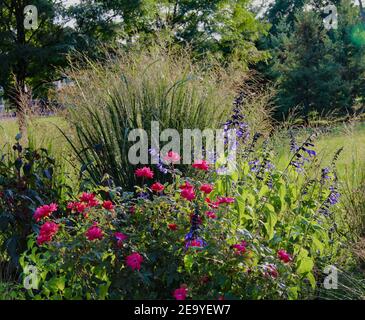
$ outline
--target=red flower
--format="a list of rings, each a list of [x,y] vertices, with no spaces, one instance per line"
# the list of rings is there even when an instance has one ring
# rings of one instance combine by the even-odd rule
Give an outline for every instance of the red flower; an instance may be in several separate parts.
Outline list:
[[[277,254],[278,254],[279,259],[285,263],[287,263],[291,261],[292,261],[292,259],[291,255],[287,253],[284,249],[280,249]]]
[[[209,207],[212,208],[218,208],[219,204],[219,202],[212,202],[210,198],[207,197],[205,200]]]
[[[109,211],[113,211],[114,207],[113,203],[111,202],[113,201],[106,200],[108,201],[104,201],[102,205],[103,208]]]
[[[82,194],[79,199],[80,199],[81,202],[88,203],[90,201],[94,200],[95,198],[95,194],[91,193],[87,193],[86,192],[82,193]]]
[[[129,213],[131,214],[135,214],[136,209],[135,206],[131,206],[129,209]]]
[[[168,228],[173,231],[176,231],[177,229],[177,224],[173,223],[169,223],[171,224],[168,224]]]
[[[206,216],[212,219],[216,219],[217,217],[217,216],[214,212],[210,211],[208,211],[204,214],[206,214]]]
[[[179,288],[174,290],[173,295],[173,297],[177,300],[185,300],[187,295],[187,290],[188,292],[187,288],[183,287],[181,287]]]
[[[172,163],[178,163],[180,161],[181,157],[176,153],[172,151],[169,151],[165,157],[163,159],[167,164]]]
[[[120,232],[115,232],[114,235],[115,239],[116,237],[118,247],[121,247],[124,240],[125,241],[128,237],[128,236]]]
[[[206,194],[210,194],[212,191],[214,187],[212,185],[208,184],[204,184],[200,187],[200,191],[204,192]]]
[[[196,247],[200,248],[203,247],[203,243],[200,241],[193,239],[195,240],[191,240],[188,244],[188,247]]]
[[[40,232],[37,238],[37,243],[38,245],[42,245],[43,243],[50,242],[55,234],[57,233],[58,229],[59,228],[57,224],[53,222],[48,221],[42,225],[40,229]]]
[[[207,171],[209,168],[208,163],[204,160],[199,160],[195,161],[193,165],[192,166],[192,167],[200,170]]]
[[[97,240],[95,239],[101,240],[103,237],[103,232],[97,225],[97,223],[94,223],[93,226],[92,226],[87,230],[86,235],[87,239],[90,241]]]
[[[195,194],[193,186],[188,182],[185,182],[185,184],[179,187],[181,190],[181,196],[186,199],[190,201],[194,199],[196,195]]]
[[[181,190],[188,189],[193,189],[193,185],[191,185],[187,180],[184,184],[179,187]]]
[[[132,254],[126,257],[126,262],[128,266],[132,268],[132,270],[140,270],[141,266],[141,264],[143,261],[144,260],[142,256],[138,253],[132,253]]]
[[[186,188],[181,191],[181,196],[189,201],[192,201],[196,196],[194,190],[189,188]]]
[[[235,254],[244,254],[246,252],[246,248],[247,244],[245,241],[241,241],[241,243],[233,245],[232,247],[235,249]]]
[[[155,192],[161,192],[163,191],[165,187],[161,183],[157,182],[153,184],[152,183],[151,190],[153,190]]]
[[[49,217],[53,212],[57,211],[58,206],[57,205],[57,204],[52,203],[49,205],[45,205],[37,208],[35,212],[34,211],[34,216],[33,216],[37,223],[38,222],[43,218],[46,217]]]
[[[86,204],[81,202],[77,202],[76,204],[75,202],[75,208],[78,213],[84,213],[85,209],[86,211],[87,206]]]
[[[97,196],[93,193],[89,193],[83,192],[79,199],[81,204],[82,203],[85,204],[85,208],[88,207],[95,207],[99,205],[99,201],[94,197]],[[79,205],[79,207],[77,210],[79,213],[83,212],[82,208],[83,207]]]
[[[230,204],[234,202],[235,200],[234,198],[226,197],[218,197],[218,199],[217,203],[220,204]]]
[[[152,179],[154,175],[153,171],[148,167],[142,167],[144,168],[140,168],[136,170],[135,171],[135,175],[138,177],[143,177],[148,179]]]

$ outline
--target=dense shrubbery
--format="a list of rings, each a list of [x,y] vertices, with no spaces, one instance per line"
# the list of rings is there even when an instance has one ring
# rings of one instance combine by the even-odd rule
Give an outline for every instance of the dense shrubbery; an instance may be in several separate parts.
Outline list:
[[[61,198],[69,190],[65,182],[66,177],[59,174],[59,165],[46,149],[38,149],[31,147],[23,148],[19,141],[22,136],[18,135],[17,140],[12,149],[4,147],[0,154],[1,158],[0,167],[0,250],[1,258],[0,263],[10,262],[10,269],[15,269],[18,265],[18,260],[19,256],[26,248],[26,237],[35,230],[32,218],[34,210],[39,206],[49,201],[56,201]]]
[[[29,239],[28,248],[21,260],[23,267],[34,265],[38,268],[40,276],[38,290],[29,290],[28,295],[33,298],[70,299],[84,298],[93,299],[137,299],[146,298],[169,299],[221,299],[225,298],[254,299],[292,299],[313,297],[322,284],[324,266],[340,263],[343,226],[338,224],[338,218],[332,210],[339,198],[335,168],[334,164],[321,170],[316,160],[312,135],[299,146],[293,136],[291,146],[293,157],[284,172],[277,170],[272,164],[268,139],[260,147],[257,134],[248,140],[248,131],[243,135],[247,142],[239,144],[240,158],[238,166],[228,175],[218,175],[221,171],[220,158],[213,165],[199,160],[193,166],[194,178],[182,175],[171,163],[166,174],[171,175],[171,183],[160,184],[155,178],[156,169],[145,167],[133,171],[139,184],[133,193],[122,192],[120,188],[99,187],[92,193],[84,193],[79,198],[63,203],[38,208],[33,215],[40,225],[40,232]],[[179,156],[171,153],[168,157],[173,161]]]

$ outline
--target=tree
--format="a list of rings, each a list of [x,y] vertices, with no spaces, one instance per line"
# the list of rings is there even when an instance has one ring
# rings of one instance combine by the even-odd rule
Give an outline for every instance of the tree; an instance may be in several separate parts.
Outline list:
[[[14,104],[19,112],[21,109],[21,97],[27,96],[27,87],[32,88],[34,94],[43,94],[56,77],[55,70],[57,67],[65,65],[66,61],[65,55],[70,48],[71,42],[70,33],[62,25],[55,22],[62,9],[62,5],[56,1],[48,0],[33,0],[32,3],[37,9],[38,13],[38,26],[36,29],[35,20],[31,21],[30,26],[35,26],[31,29],[27,28],[26,17],[24,10],[29,3],[24,0],[0,0],[0,83],[4,86],[6,94]]]
[[[190,44],[198,56],[205,56],[209,54],[213,54],[225,60],[239,59],[245,66],[267,58],[266,53],[256,49],[255,41],[267,32],[267,26],[255,19],[254,15],[248,8],[249,0],[211,0],[207,1],[187,0],[155,0],[143,1],[113,0],[109,1],[101,0],[83,0],[81,3],[70,8],[69,13],[76,21],[75,29],[87,39],[102,39],[106,36],[114,35],[108,40],[115,41],[116,37],[128,44],[134,42],[138,39],[142,43],[163,35],[167,37],[174,43],[185,45]]]
[[[285,50],[286,59],[284,63],[275,63],[273,69],[277,68],[281,75],[278,80],[280,89],[277,99],[280,110],[285,112],[290,108],[298,106],[302,108],[305,115],[314,110],[321,112],[341,106],[346,103],[343,92],[346,86],[339,72],[341,66],[332,60],[331,51],[331,44],[323,27],[322,22],[314,12],[305,12],[296,16],[293,35],[289,37]]]
[[[295,0],[286,3],[287,9],[284,1],[279,1],[270,10],[276,7],[277,12],[287,12],[275,21],[268,38],[263,40],[261,49],[269,50],[272,57],[268,66],[261,65],[260,68],[269,78],[277,83],[278,92],[276,98],[279,116],[287,113],[293,108],[300,106],[304,115],[314,110],[323,113],[336,110],[345,113],[349,112],[354,104],[364,98],[365,85],[364,80],[365,55],[363,49],[365,42],[365,31],[361,22],[357,7],[352,4],[350,0],[343,0],[340,4],[336,0],[338,15],[338,29],[326,30],[322,19],[326,16],[323,10],[326,1],[312,1],[311,6],[304,10],[297,10],[291,11]],[[272,17],[277,17],[271,11]],[[357,37],[356,42],[353,37]]]

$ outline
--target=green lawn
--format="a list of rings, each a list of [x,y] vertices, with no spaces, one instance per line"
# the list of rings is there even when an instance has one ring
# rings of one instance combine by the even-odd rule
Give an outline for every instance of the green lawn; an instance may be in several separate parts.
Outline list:
[[[315,143],[315,150],[317,151],[319,160],[323,163],[323,166],[329,165],[336,151],[342,147],[344,148],[337,161],[337,167],[340,178],[349,178],[354,175],[365,169],[365,122],[361,123],[358,123],[351,126],[347,125],[342,125],[332,128],[329,133],[321,135]],[[281,168],[283,168],[287,165],[290,156],[289,149],[289,140],[285,139],[277,149],[278,155],[278,160],[276,164]],[[301,141],[307,137],[303,134],[298,140]]]
[[[29,120],[28,130],[29,136],[34,142],[35,140],[37,146],[41,146],[46,147],[52,145],[56,149],[62,150],[66,141],[57,127],[59,127],[64,130],[67,129],[67,123],[63,118],[59,117],[37,117]],[[12,143],[15,141],[15,137],[19,131],[18,126],[16,119],[2,119],[0,122],[0,146],[2,146],[6,143]]]
[[[331,129],[330,132],[323,135],[315,142],[318,155],[324,166],[330,163],[334,154],[340,147],[344,148],[337,162],[337,167],[341,178],[349,177],[349,175],[354,175],[365,168],[365,122],[352,125],[340,125]],[[62,117],[47,117],[42,118],[35,118],[29,121],[29,135],[34,138],[38,146],[47,146],[52,145],[53,149],[59,150],[62,153],[65,147],[65,140],[61,133],[57,128],[57,126],[63,129],[67,129],[67,123]],[[14,142],[14,138],[18,132],[17,120],[11,119],[6,120],[0,120],[0,146],[2,146],[7,142]],[[289,140],[283,137],[277,145],[278,159],[276,165],[283,168],[286,166],[289,160]],[[305,135],[302,135],[302,139],[305,139]]]

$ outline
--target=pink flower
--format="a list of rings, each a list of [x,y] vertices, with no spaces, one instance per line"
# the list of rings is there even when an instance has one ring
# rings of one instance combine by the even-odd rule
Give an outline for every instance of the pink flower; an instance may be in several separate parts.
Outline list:
[[[212,191],[214,187],[212,185],[208,184],[204,184],[200,187],[200,191],[204,192],[206,194],[210,194]]]
[[[128,237],[128,236],[120,232],[115,232],[114,235],[115,239],[116,237],[118,247],[121,247],[123,242],[124,241],[129,238]]]
[[[194,190],[189,188],[188,188],[181,190],[181,196],[189,201],[192,201],[196,196]]]
[[[52,203],[49,205],[45,205],[37,208],[33,216],[37,223],[38,222],[43,218],[46,217],[49,217],[53,212],[57,211],[58,206],[57,205],[57,204]]]
[[[204,160],[199,160],[195,161],[193,165],[192,166],[192,167],[200,170],[207,171],[209,168],[208,163]]]
[[[211,211],[208,211],[204,214],[206,214],[206,216],[212,219],[216,219],[217,217],[215,213]]]
[[[153,171],[148,167],[142,167],[144,168],[140,168],[136,170],[135,171],[135,175],[138,177],[143,177],[148,179],[152,179],[154,175]]]
[[[183,190],[184,189],[193,189],[193,185],[191,185],[187,180],[184,184],[179,187],[179,189]]]
[[[203,245],[202,241],[200,241],[195,239],[190,241],[189,241],[187,245],[189,247],[193,247],[202,248],[203,246]]]
[[[104,201],[102,205],[103,208],[109,211],[113,211],[114,207],[113,203],[111,202],[113,201],[106,200],[108,201]]]
[[[209,207],[215,209],[219,207],[219,202],[212,202],[210,198],[207,197],[205,200],[205,201],[208,205]]]
[[[163,191],[165,187],[161,183],[157,182],[153,184],[152,183],[151,190],[153,190],[155,192],[161,192]]]
[[[233,245],[232,247],[235,249],[235,254],[244,254],[246,252],[246,248],[247,244],[245,241],[241,241],[241,243]]]
[[[169,151],[165,157],[163,159],[167,164],[172,163],[178,163],[180,161],[181,157],[176,153],[172,151]]]
[[[168,228],[173,231],[176,231],[177,229],[177,224],[173,223],[169,223],[171,224],[168,224]]]
[[[217,203],[220,204],[230,204],[234,202],[235,200],[234,198],[226,197],[218,197],[218,199]]]
[[[126,257],[126,264],[134,270],[140,270],[141,266],[141,264],[143,261],[144,260],[142,256],[138,253],[133,253]]]
[[[190,201],[194,199],[196,195],[195,194],[193,186],[188,182],[185,182],[185,184],[179,187],[181,190],[181,196],[186,199]]]
[[[84,213],[85,209],[86,211],[87,205],[84,203],[80,202],[76,202],[75,205],[75,210],[79,213]]]
[[[98,240],[102,240],[103,236],[103,231],[98,227],[97,223],[94,223],[93,226],[92,226],[87,230],[86,235],[87,239],[90,241],[92,241],[98,239]]]
[[[37,238],[37,244],[40,245],[51,241],[53,237],[57,232],[59,227],[56,223],[48,221],[41,226],[39,234]]]
[[[278,254],[279,259],[285,263],[287,263],[291,261],[292,259],[291,255],[287,253],[284,249],[280,249],[277,254]]]
[[[82,194],[79,199],[80,199],[81,202],[88,203],[90,201],[94,200],[95,198],[95,194],[91,193],[87,193],[86,192],[82,193]]]
[[[83,192],[79,199],[80,201],[80,202],[85,204],[85,208],[88,207],[95,207],[99,205],[99,201],[94,197],[97,196],[93,193],[89,193]],[[77,210],[80,214],[83,211],[82,208],[83,207],[79,205],[79,209]]]
[[[268,264],[264,266],[265,272],[265,276],[271,276],[273,278],[277,278],[278,276],[278,272],[275,265],[272,264]]]
[[[187,290],[188,292],[187,288],[183,287],[181,287],[179,288],[174,290],[173,295],[173,297],[177,300],[185,300],[187,295]]]

